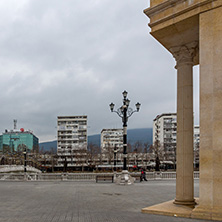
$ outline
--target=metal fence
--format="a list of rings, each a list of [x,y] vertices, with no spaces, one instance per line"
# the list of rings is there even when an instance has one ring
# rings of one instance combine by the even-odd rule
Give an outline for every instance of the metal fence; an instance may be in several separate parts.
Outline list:
[[[23,180],[32,181],[96,181],[96,176],[99,175],[105,175],[103,176],[110,175],[115,175],[112,173],[25,173],[27,174],[21,173],[0,173],[0,181],[5,181],[3,180],[12,181],[19,181]],[[147,172],[146,175],[147,180],[168,180],[172,179],[175,180],[176,178],[176,172]],[[194,172],[194,179],[198,179],[199,177],[199,172]],[[140,176],[140,173],[130,173],[130,175],[136,177]],[[120,176],[120,173],[117,173],[116,176]]]

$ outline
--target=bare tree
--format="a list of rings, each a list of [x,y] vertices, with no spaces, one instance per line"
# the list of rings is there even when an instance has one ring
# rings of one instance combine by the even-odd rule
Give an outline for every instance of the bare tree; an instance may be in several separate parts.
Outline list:
[[[143,146],[141,142],[140,141],[136,141],[133,146],[133,154],[135,155],[133,155],[135,159],[134,160],[134,165],[138,167],[140,161],[140,157],[142,152]]]
[[[133,144],[132,146],[130,139],[127,144],[127,153],[129,153],[133,152]],[[121,152],[122,152],[122,151],[121,150]]]
[[[44,154],[44,147],[42,146],[39,151],[40,154]]]
[[[81,147],[79,147],[79,149],[75,151],[76,164],[78,167],[78,165],[80,166],[82,171],[84,171],[84,166],[88,165],[87,164],[87,150]]]
[[[94,144],[90,143],[88,146],[87,153],[87,163],[90,168],[92,168],[96,167],[99,163],[99,156],[100,150],[98,146]]]
[[[144,161],[146,165],[147,166],[150,159],[148,156],[149,147],[150,147],[149,143],[144,143],[143,146],[143,150],[142,161],[144,166]]]
[[[175,169],[176,163],[176,147],[172,146],[170,147],[168,147],[164,148],[164,159],[168,161],[171,161],[173,164],[173,169]]]
[[[110,145],[112,144],[108,143],[106,147],[105,156],[108,161],[108,164],[111,164],[113,157],[114,151],[114,147]]]
[[[50,152],[50,156],[51,164],[52,172],[54,172],[55,160],[56,158],[57,160],[56,156],[57,157],[56,153],[56,149],[52,147],[51,148]]]
[[[155,158],[156,165],[155,166],[155,171],[159,171],[160,169],[160,161],[163,160],[164,154],[164,148],[160,143],[157,139],[154,143],[155,144],[150,146],[150,151],[154,154]]]

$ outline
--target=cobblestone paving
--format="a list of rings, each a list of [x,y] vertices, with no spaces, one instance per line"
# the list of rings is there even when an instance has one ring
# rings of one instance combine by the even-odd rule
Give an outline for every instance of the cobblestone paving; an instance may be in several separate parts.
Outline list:
[[[195,220],[146,214],[141,213],[142,208],[166,201],[174,199],[175,195],[175,181],[151,181],[139,183],[129,186],[122,186],[110,183],[78,182],[10,182],[2,181],[0,184],[0,222],[66,222],[70,221],[79,222],[139,222],[148,221],[152,222],[159,221],[175,221],[180,222],[203,221],[205,220]],[[198,196],[198,180],[195,183],[195,196]]]

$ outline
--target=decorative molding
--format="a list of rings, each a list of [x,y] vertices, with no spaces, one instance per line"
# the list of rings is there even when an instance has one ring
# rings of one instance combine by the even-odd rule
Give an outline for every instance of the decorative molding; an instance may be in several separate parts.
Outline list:
[[[182,1],[187,1],[185,0],[169,0],[152,7],[148,8],[144,10],[144,13],[149,17],[153,16],[155,14],[161,12],[159,11],[163,11],[169,8],[174,6],[176,4],[180,3]]]
[[[162,17],[162,18],[150,23],[149,24],[149,25],[151,28],[166,21],[174,18],[181,15],[193,10],[194,9],[205,5],[209,3],[216,2],[216,1],[218,2],[220,0],[207,0],[200,2],[192,5],[183,9],[183,10],[176,12],[168,16]],[[166,10],[169,8],[175,7],[176,4],[179,4],[183,2],[190,1],[188,0],[169,0],[153,7],[148,8],[144,10],[144,13],[150,18],[154,15]],[[215,8],[216,8],[220,6],[216,6]]]
[[[178,67],[182,65],[186,65],[191,64],[189,65],[194,65],[194,57],[195,57],[197,53],[199,48],[198,46],[198,42],[192,42],[185,45],[179,46],[178,46],[171,48],[170,49],[170,50],[174,57],[177,63],[175,68],[177,69]]]

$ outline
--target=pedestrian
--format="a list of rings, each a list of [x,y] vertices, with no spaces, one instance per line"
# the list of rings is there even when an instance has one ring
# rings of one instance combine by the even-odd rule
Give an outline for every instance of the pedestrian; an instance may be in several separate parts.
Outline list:
[[[140,182],[144,181],[143,180],[147,181],[146,177],[146,173],[144,169],[141,170]]]

